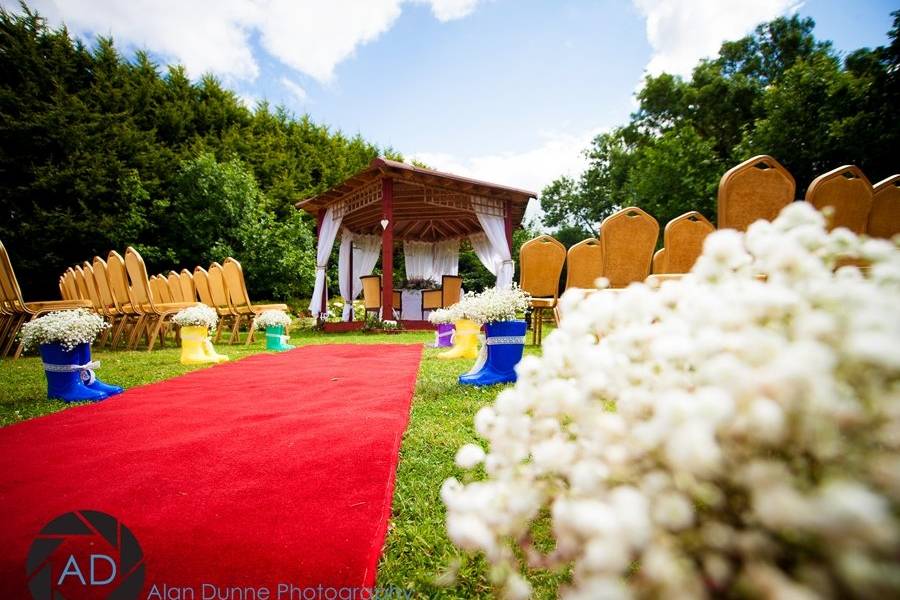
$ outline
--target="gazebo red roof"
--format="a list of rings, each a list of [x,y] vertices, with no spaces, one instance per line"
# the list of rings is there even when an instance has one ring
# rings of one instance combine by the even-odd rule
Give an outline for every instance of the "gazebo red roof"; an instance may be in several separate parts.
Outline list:
[[[392,179],[393,239],[435,241],[465,236],[482,230],[474,211],[473,204],[480,204],[492,211],[509,211],[513,227],[517,227],[521,224],[528,201],[538,196],[535,192],[486,182],[376,157],[367,168],[327,191],[297,203],[295,207],[316,215],[323,209],[334,207],[343,217],[342,226],[356,233],[380,234],[382,214],[382,180]]]

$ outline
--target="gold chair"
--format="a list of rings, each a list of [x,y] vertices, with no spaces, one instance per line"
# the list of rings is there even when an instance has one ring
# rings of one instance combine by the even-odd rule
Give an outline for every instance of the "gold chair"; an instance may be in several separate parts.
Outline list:
[[[806,193],[806,201],[821,210],[829,206],[834,210],[829,220],[829,230],[839,227],[844,227],[858,234],[865,233],[873,200],[873,189],[871,183],[860,169],[853,165],[845,165],[819,176],[812,181]]]
[[[667,224],[664,230],[664,250],[659,271],[654,265],[653,273],[661,274],[681,274],[689,272],[702,252],[704,241],[707,235],[715,231],[714,227],[700,212],[692,211],[675,218]]]
[[[145,264],[141,256],[134,248],[126,248],[125,265],[130,283],[130,294],[134,305],[143,313],[146,320],[146,326],[148,351],[151,351],[163,326],[171,321],[171,317],[184,308],[196,305],[196,302],[167,303],[156,301],[152,292]],[[132,336],[130,347],[135,348],[140,338],[141,330],[136,330]],[[164,338],[160,336],[160,346],[164,345]]]
[[[273,304],[255,305],[250,300],[242,268],[239,262],[230,256],[224,260],[223,268],[225,280],[231,306],[237,314],[237,328],[242,318],[247,316],[248,322],[248,333],[246,342],[247,346],[253,341],[255,320],[261,313],[267,310],[279,310],[286,311],[288,308],[286,304],[278,303]]]
[[[212,302],[211,306],[215,308],[220,317],[214,342],[219,342],[221,334],[226,322],[230,322],[232,326],[229,343],[239,342],[237,330],[240,324],[240,319],[238,314],[234,309],[230,301],[223,266],[217,262],[213,262],[210,266],[208,272],[208,284]]]
[[[363,290],[363,296],[366,313],[373,312],[378,316],[380,316],[382,305],[382,278],[378,275],[360,276]],[[393,309],[396,314],[402,314],[402,295],[400,291],[392,290],[392,297]]]
[[[184,298],[182,291],[181,279],[178,273],[174,271],[171,271],[166,278],[170,294],[174,302],[175,301],[182,302],[191,300],[191,298]]]
[[[184,301],[197,301],[197,296],[192,273],[186,269],[182,269],[179,275],[182,299]]]
[[[76,283],[74,270],[70,266],[64,273],[62,277],[63,281],[63,285],[66,291],[66,297],[63,299],[72,300],[80,300],[85,299],[80,297]]]
[[[572,246],[567,252],[566,265],[567,271],[565,289],[574,288],[588,289],[595,288],[595,283],[597,279],[603,276],[603,263],[602,246],[599,240],[595,238],[588,238]]]
[[[869,236],[887,239],[891,239],[900,232],[900,174],[895,174],[881,181],[874,186],[873,200],[867,224],[867,232]]]
[[[425,312],[441,308],[446,308],[460,301],[462,286],[462,277],[455,275],[443,275],[441,288],[431,290],[423,290],[421,299],[422,307],[422,316],[425,317]]]
[[[124,340],[127,348],[133,335],[140,335],[147,322],[145,315],[131,299],[128,277],[124,259],[117,251],[113,250],[108,253],[106,264],[108,280],[113,297],[114,302],[123,316],[118,326],[114,328],[111,346],[115,350],[120,340]]]
[[[605,219],[600,226],[600,239],[604,264],[603,275],[609,282],[611,288],[623,288],[634,282],[642,282],[650,273],[652,260],[659,233],[659,226],[656,220],[646,212],[636,207],[630,207],[621,210]]]
[[[111,327],[104,331],[104,340],[108,337],[110,346],[114,348],[114,344],[117,340],[116,333],[120,328],[125,317],[124,313],[116,301],[109,278],[107,263],[100,256],[95,256],[93,260],[93,273],[95,282],[101,302],[104,307],[104,311],[111,323]]]
[[[663,267],[665,259],[665,248],[663,247],[656,251],[653,256],[651,267],[651,274],[659,274],[663,272]]]
[[[741,163],[725,173],[720,180],[717,199],[717,225],[719,229],[729,228],[745,231],[750,224],[760,219],[772,221],[782,209],[795,199],[796,186],[793,176],[771,156],[759,155]]]
[[[6,249],[0,241],[0,303],[3,307],[5,324],[3,328],[2,350],[0,356],[7,356],[15,342],[18,333],[24,323],[52,311],[79,308],[92,308],[90,300],[64,300],[33,302],[26,302],[23,296]],[[14,358],[19,358],[23,349],[23,345],[20,341],[14,354]]]
[[[533,334],[532,343],[538,345],[542,343],[543,310],[551,310],[558,326],[558,316],[555,309],[557,305],[561,273],[566,260],[566,249],[560,242],[548,235],[541,235],[523,244],[519,253],[520,269],[520,287],[531,296],[529,303],[532,313],[531,317]]]

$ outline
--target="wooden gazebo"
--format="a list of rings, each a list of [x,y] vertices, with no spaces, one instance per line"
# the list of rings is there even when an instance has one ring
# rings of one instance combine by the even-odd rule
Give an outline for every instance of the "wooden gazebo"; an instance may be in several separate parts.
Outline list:
[[[296,207],[316,216],[318,220],[317,235],[321,234],[323,221],[330,207],[333,219],[341,218],[341,226],[354,233],[382,235],[381,259],[384,282],[391,282],[393,275],[393,253],[395,240],[413,240],[433,242],[468,236],[483,231],[476,212],[504,218],[507,244],[512,250],[512,231],[521,224],[529,199],[537,197],[536,193],[418,167],[387,159],[375,158],[367,168],[332,189],[297,203]],[[390,284],[385,284],[381,303],[384,314],[391,315],[393,302]]]

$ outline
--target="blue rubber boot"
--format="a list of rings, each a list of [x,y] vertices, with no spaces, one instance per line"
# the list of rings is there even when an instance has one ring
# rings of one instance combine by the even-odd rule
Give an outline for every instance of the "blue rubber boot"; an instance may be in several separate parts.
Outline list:
[[[476,372],[459,376],[459,383],[481,386],[515,382],[517,377],[515,371],[515,367],[521,359],[523,354],[526,329],[526,321],[505,321],[485,325],[486,337],[485,346],[487,353],[487,359],[481,369]]]
[[[93,369],[81,371],[82,380],[85,386],[93,390],[105,393],[109,396],[117,395],[123,392],[124,388],[118,386],[107,384],[96,378]],[[87,364],[91,363],[91,344],[84,343],[77,346],[74,350],[80,358],[82,364]]]
[[[66,351],[60,344],[43,344],[39,347],[44,365],[45,374],[48,384],[47,399],[58,399],[68,402],[97,401],[102,400],[108,397],[107,393],[87,388],[82,380],[82,361],[76,349]]]
[[[284,327],[278,326],[271,326],[266,328],[266,349],[273,351],[285,351],[294,349],[294,346],[287,343],[289,337],[284,334]]]

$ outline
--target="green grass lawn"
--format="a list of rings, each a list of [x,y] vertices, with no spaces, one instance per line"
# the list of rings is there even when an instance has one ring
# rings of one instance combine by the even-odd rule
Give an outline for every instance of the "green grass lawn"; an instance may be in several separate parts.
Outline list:
[[[463,481],[463,472],[454,465],[455,451],[465,443],[475,441],[473,418],[478,409],[494,400],[500,386],[481,388],[457,385],[456,378],[471,366],[473,360],[440,360],[435,357],[441,350],[426,348],[419,372],[409,425],[402,444],[393,504],[393,514],[378,574],[378,584],[414,590],[416,597],[439,598],[466,598],[489,597],[492,590],[481,559],[469,558],[459,552],[447,538],[444,526],[445,512],[439,497],[440,486],[446,477],[455,476]],[[0,426],[68,408],[64,402],[45,400],[46,385],[38,357],[28,356],[15,361],[7,359],[0,363]],[[178,361],[180,350],[169,343],[164,349],[151,351],[94,351],[94,358],[103,361],[97,375],[106,382],[130,387],[164,380],[204,366],[182,366]],[[410,332],[388,335],[353,333],[332,335],[301,329],[292,333],[290,342],[296,345],[334,343],[431,343],[433,332]],[[218,344],[217,350],[230,356],[232,360],[263,351],[262,335],[251,346]],[[535,597],[555,597],[554,574],[540,574],[532,579],[536,589]],[[438,585],[437,578],[458,569],[454,586]],[[526,353],[538,352],[536,348],[526,345]]]

